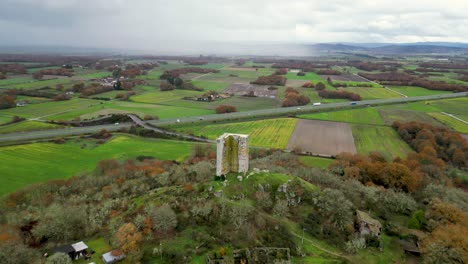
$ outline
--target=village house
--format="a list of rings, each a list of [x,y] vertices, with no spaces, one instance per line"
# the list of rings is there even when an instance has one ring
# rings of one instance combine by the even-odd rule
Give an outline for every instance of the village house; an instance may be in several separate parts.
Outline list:
[[[358,210],[357,209],[356,213],[358,229],[361,236],[375,236],[379,238],[381,237],[382,227],[381,223],[378,220],[374,219],[368,214],[362,211]]]

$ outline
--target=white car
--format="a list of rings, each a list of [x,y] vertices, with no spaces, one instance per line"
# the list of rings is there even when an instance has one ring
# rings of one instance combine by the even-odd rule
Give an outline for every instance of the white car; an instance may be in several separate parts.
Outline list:
[[[180,119],[177,119],[176,122],[179,123],[180,123]]]
[[[115,125],[119,125],[118,121],[117,123],[113,124]]]

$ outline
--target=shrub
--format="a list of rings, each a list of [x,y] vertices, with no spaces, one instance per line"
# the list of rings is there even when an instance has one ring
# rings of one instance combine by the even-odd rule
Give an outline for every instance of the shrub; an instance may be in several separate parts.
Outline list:
[[[237,110],[235,106],[227,105],[219,105],[215,110],[217,114],[227,113],[236,112],[237,112]]]

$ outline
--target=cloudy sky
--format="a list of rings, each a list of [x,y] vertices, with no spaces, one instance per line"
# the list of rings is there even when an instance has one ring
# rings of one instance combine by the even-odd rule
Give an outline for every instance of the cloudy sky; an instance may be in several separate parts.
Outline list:
[[[269,0],[20,0],[0,0],[0,45],[55,45],[139,49],[144,50],[175,49],[190,45],[203,45],[207,43],[252,43],[267,42],[290,43],[345,42],[414,42],[435,41],[468,42],[468,0]]]

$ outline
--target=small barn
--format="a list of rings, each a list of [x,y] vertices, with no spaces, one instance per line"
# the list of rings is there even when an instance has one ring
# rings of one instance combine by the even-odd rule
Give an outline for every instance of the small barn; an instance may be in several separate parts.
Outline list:
[[[117,262],[125,258],[125,254],[122,252],[118,250],[113,250],[102,255],[102,259],[105,264],[112,264]]]
[[[73,247],[74,251],[74,259],[78,259],[87,255],[88,246],[82,241],[75,243],[71,245]]]

